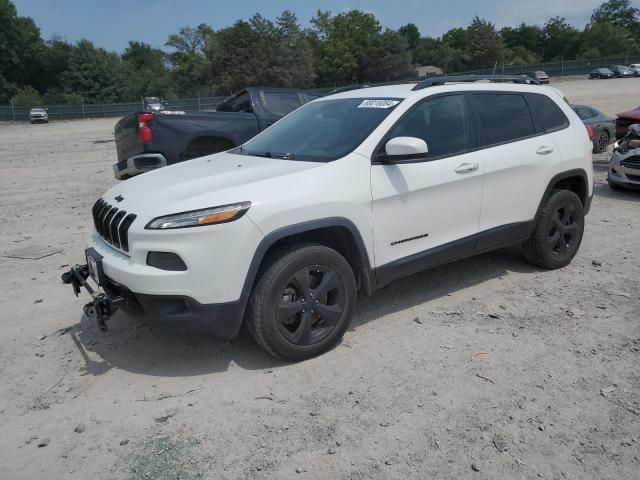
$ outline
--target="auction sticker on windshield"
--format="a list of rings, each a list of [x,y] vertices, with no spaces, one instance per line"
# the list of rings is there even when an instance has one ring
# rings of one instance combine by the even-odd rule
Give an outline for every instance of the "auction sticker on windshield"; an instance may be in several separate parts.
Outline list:
[[[390,108],[395,106],[399,104],[401,100],[381,99],[367,99],[362,102],[357,108]]]

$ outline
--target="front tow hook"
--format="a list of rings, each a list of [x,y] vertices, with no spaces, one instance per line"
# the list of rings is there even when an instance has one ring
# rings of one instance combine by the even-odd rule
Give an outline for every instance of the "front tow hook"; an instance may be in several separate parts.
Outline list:
[[[84,313],[88,316],[96,318],[98,326],[102,331],[108,330],[107,321],[117,310],[118,306],[125,301],[124,297],[110,297],[105,293],[101,292],[97,292],[88,284],[89,270],[88,265],[76,265],[68,271],[62,274],[61,279],[64,284],[71,284],[75,295],[78,296],[83,288],[91,295],[92,301],[88,303],[83,307]]]

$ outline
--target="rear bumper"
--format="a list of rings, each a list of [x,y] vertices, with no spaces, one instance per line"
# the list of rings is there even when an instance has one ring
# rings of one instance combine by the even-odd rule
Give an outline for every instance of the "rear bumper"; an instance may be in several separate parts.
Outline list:
[[[142,173],[166,166],[167,162],[166,158],[161,154],[155,153],[150,153],[146,154],[141,154],[119,162],[113,165],[114,173],[115,177],[120,180],[123,180]]]

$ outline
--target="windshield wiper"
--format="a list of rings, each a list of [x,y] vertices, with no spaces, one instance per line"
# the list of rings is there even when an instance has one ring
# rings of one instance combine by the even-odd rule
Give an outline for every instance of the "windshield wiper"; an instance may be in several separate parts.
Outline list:
[[[243,149],[242,152],[246,155],[256,156],[270,158],[286,159],[293,160],[296,158],[294,153],[277,153],[268,151],[262,152],[247,151]]]

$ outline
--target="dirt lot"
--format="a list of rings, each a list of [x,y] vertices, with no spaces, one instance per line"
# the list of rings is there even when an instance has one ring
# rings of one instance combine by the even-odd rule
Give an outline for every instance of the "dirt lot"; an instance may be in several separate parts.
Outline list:
[[[58,277],[71,264],[80,262],[90,227],[90,206],[113,182],[112,120],[51,123],[47,126],[0,125],[0,253],[31,245],[58,247],[62,252],[39,260],[0,258],[0,465],[5,479],[98,478],[102,479],[363,478],[394,479],[636,479],[640,478],[640,256],[639,192],[613,193],[604,183],[607,154],[594,157],[597,183],[582,248],[571,266],[559,271],[536,270],[524,262],[517,250],[498,251],[406,278],[361,301],[354,325],[339,348],[319,358],[299,364],[284,364],[273,360],[244,337],[232,343],[220,342],[204,332],[171,328],[118,314],[104,334],[81,312],[87,296],[77,299]],[[559,85],[572,102],[590,104],[610,114],[639,105],[640,79],[566,82]]]

